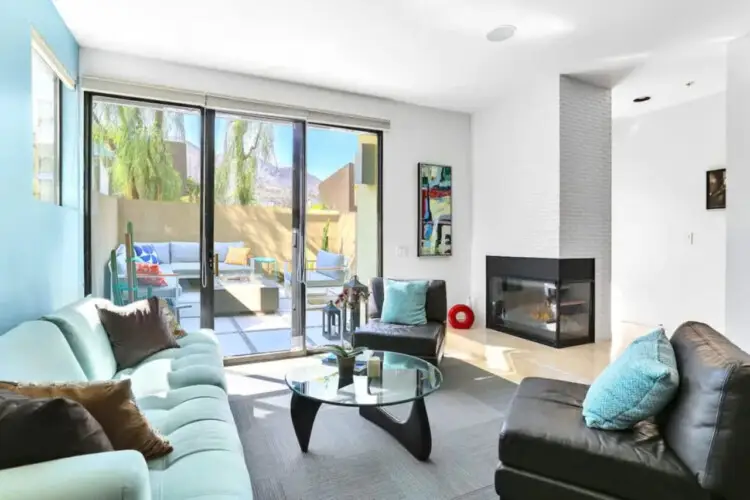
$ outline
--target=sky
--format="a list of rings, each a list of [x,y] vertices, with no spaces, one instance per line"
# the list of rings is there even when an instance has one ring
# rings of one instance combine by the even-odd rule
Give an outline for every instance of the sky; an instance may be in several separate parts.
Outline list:
[[[308,173],[313,175],[319,179],[324,180],[347,163],[354,162],[358,143],[357,132],[342,129],[320,128],[310,126],[308,130],[307,141],[307,165]],[[275,153],[279,167],[288,167],[292,166],[293,142],[293,128],[291,124],[273,123]],[[185,114],[185,130],[187,140],[196,145],[200,144],[200,115]],[[225,118],[217,117],[215,135],[216,139],[215,144],[217,154],[223,154],[225,133],[229,120]]]

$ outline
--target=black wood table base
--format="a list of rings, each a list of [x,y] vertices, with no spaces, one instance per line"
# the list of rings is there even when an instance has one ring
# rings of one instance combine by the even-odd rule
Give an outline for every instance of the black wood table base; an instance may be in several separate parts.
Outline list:
[[[293,390],[290,408],[291,410],[291,417],[293,425],[300,447],[303,452],[307,452],[312,429],[316,415],[322,402],[298,395]]]
[[[423,397],[414,401],[409,416],[403,421],[398,420],[383,407],[359,407],[359,412],[362,417],[378,426],[390,434],[416,458],[422,461],[427,461],[431,453],[432,443],[430,426]],[[302,451],[307,452],[312,429],[321,402],[301,396],[293,391],[291,403],[291,416],[293,425],[298,442]]]
[[[359,412],[362,417],[380,427],[391,435],[400,443],[416,458],[421,461],[427,461],[431,453],[432,442],[429,422],[423,397],[415,400],[409,415],[404,421],[398,420],[383,407],[360,407]]]

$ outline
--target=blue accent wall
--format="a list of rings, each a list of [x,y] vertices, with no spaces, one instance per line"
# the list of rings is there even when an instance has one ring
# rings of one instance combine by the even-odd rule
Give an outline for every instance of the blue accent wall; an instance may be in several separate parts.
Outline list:
[[[81,139],[81,101],[79,92],[63,87],[63,159],[63,207],[37,201],[32,194],[32,170],[31,29],[35,28],[74,78],[78,78],[79,46],[59,15],[51,0],[0,1],[0,333],[25,320],[33,319],[75,300],[83,295],[83,229]]]

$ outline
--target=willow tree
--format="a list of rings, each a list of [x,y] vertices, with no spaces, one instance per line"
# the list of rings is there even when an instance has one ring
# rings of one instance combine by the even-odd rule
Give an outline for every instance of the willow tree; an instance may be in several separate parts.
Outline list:
[[[168,149],[164,136],[164,116],[162,111],[157,111],[147,120],[141,107],[120,105],[105,103],[96,103],[93,115],[93,140],[113,156],[112,162],[107,167],[113,193],[132,199],[140,199],[166,201],[174,201],[179,199],[182,193],[182,179],[174,167],[172,156]]]
[[[215,185],[216,201],[223,204],[236,203],[243,205],[252,205],[257,204],[256,182],[259,163],[275,161],[274,150],[273,124],[266,122],[238,119],[230,122],[226,129],[223,160],[215,172]]]
[[[186,142],[185,112],[173,110],[165,110],[163,113],[163,120],[165,123],[164,129],[165,137],[172,141],[181,142]],[[157,111],[157,113],[162,113],[161,111]]]

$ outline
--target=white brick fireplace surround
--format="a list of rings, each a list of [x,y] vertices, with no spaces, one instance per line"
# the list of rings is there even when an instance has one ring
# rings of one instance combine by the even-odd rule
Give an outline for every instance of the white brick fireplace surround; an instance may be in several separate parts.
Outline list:
[[[485,256],[490,255],[521,257],[576,258],[594,258],[596,262],[596,286],[595,307],[597,340],[610,339],[611,211],[611,91],[572,78],[555,74],[539,74],[532,84],[505,96],[495,107],[477,112],[472,117],[473,191],[472,202],[473,232],[470,285],[473,305],[479,317],[476,325],[484,326],[485,280]]]

